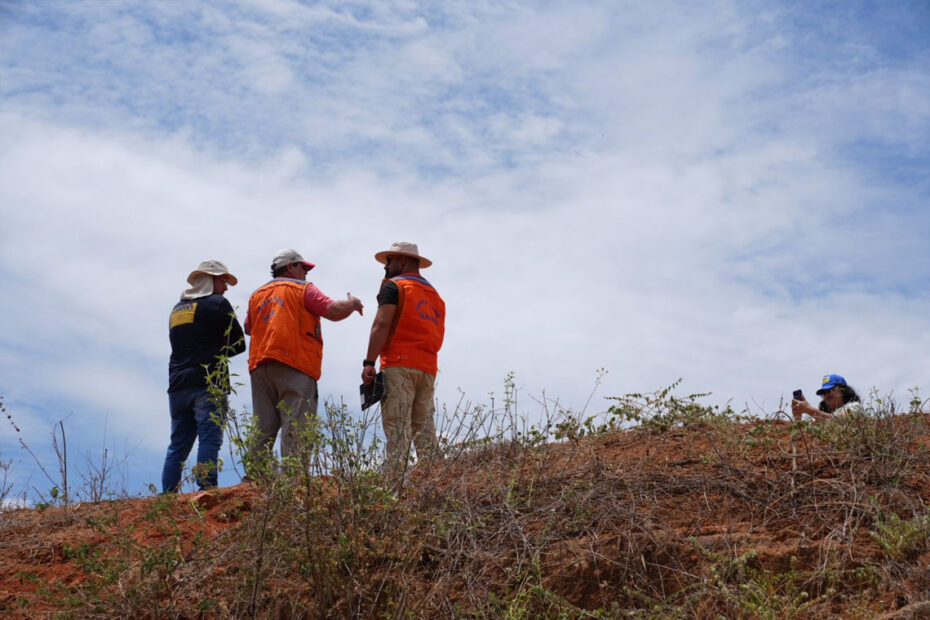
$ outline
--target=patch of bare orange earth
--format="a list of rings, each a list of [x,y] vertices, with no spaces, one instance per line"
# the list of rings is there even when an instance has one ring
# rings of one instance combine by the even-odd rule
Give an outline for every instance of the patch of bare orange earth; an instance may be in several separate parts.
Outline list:
[[[73,556],[83,545],[105,557],[109,552],[115,556],[120,552],[109,544],[114,531],[129,531],[133,541],[143,546],[159,544],[165,537],[164,533],[147,525],[146,513],[150,511],[155,498],[136,498],[93,504],[83,504],[42,509],[23,509],[0,513],[0,608],[8,613],[17,609],[23,610],[5,617],[31,618],[58,610],[54,596],[55,585],[77,586],[89,577]],[[173,496],[168,515],[181,531],[181,552],[186,552],[197,535],[212,538],[236,525],[251,508],[257,491],[252,485],[241,484],[236,486],[209,491]]]

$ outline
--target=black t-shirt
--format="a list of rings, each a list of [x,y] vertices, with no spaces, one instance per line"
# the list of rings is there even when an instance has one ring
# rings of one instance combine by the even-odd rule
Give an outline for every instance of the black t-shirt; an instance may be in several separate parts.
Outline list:
[[[231,357],[245,351],[244,334],[231,305],[223,295],[215,294],[190,300],[180,300],[172,310],[169,321],[169,334],[172,350],[169,362],[169,393],[189,388],[206,387],[207,365],[211,371],[216,369],[217,357],[221,355]]]
[[[382,283],[382,284],[377,297],[378,306],[380,307],[384,305],[397,305],[399,302],[399,294],[398,285],[394,282],[386,278]]]

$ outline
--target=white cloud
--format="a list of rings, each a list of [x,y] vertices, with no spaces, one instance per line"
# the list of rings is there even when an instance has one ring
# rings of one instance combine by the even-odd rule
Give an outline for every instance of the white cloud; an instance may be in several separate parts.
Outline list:
[[[926,185],[914,175],[888,173],[899,154],[926,165],[928,72],[919,62],[866,68],[834,58],[800,58],[808,33],[791,30],[780,12],[754,14],[724,1],[707,10],[676,3],[529,6],[472,3],[422,11],[417,3],[324,4],[241,2],[228,11],[157,4],[130,11],[99,3],[68,9],[78,27],[53,34],[36,22],[7,21],[1,67],[8,78],[0,121],[0,313],[0,390],[30,412],[30,433],[39,432],[52,407],[70,402],[81,435],[107,423],[140,451],[133,477],[156,480],[167,439],[167,314],[194,265],[208,257],[225,261],[241,281],[226,294],[244,318],[248,294],[267,279],[271,255],[292,246],[318,265],[310,278],[334,298],[351,291],[366,302],[366,316],[324,326],[326,349],[321,393],[354,401],[381,272],[371,255],[398,239],[414,241],[436,262],[426,273],[446,298],[450,315],[442,357],[439,399],[454,405],[460,386],[473,402],[502,391],[505,374],[514,370],[525,397],[547,393],[571,408],[584,405],[600,367],[609,369],[591,408],[603,408],[598,396],[656,389],[684,376],[683,390],[707,391],[770,411],[796,386],[811,393],[823,372],[840,372],[858,387],[902,390],[926,382],[930,262]],[[856,141],[879,145],[868,157],[882,166],[863,165]],[[84,48],[70,46],[77,35],[90,37]],[[232,367],[245,378],[244,355]],[[36,55],[21,53],[41,39]]]

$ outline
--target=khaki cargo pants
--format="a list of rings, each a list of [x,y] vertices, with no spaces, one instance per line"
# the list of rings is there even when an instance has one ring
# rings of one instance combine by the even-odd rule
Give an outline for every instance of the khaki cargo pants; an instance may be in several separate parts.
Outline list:
[[[434,376],[422,370],[400,367],[383,368],[385,383],[385,394],[381,406],[382,422],[387,444],[384,473],[390,475],[402,475],[409,463],[411,439],[415,446],[418,459],[423,459],[439,450],[434,421]]]

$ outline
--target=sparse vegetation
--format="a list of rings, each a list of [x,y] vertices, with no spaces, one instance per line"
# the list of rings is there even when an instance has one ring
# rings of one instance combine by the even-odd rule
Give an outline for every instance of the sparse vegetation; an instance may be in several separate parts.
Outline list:
[[[779,618],[870,617],[930,599],[930,492],[927,414],[911,401],[908,414],[896,414],[890,401],[873,397],[862,414],[817,423],[752,418],[700,402],[705,395],[674,396],[675,385],[655,393],[620,396],[602,416],[568,411],[543,397],[543,423],[534,427],[519,413],[513,376],[505,382],[504,398],[485,407],[463,402],[443,416],[443,456],[412,466],[403,489],[386,486],[377,470],[381,449],[370,433],[376,418],[353,419],[345,405],[328,403],[325,414],[304,429],[299,456],[263,470],[258,484],[201,493],[28,512],[45,527],[85,528],[55,554],[73,577],[49,583],[41,576],[42,562],[10,567],[20,575],[17,595],[2,600],[2,612],[15,615],[26,609],[78,615],[185,617],[212,614],[221,617]],[[3,525],[6,540],[30,539],[14,518]],[[243,431],[236,446],[247,447],[249,422],[241,413],[230,422]],[[68,509],[72,516],[63,520],[56,511]]]

